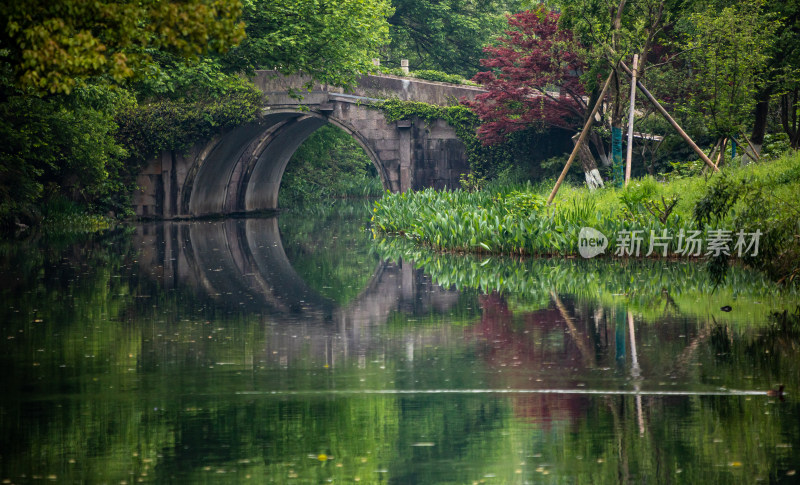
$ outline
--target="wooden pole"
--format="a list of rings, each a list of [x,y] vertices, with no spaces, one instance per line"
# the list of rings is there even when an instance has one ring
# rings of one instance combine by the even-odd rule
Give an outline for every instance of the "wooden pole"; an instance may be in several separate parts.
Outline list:
[[[573,161],[581,146],[584,142],[594,121],[595,116],[604,99],[615,71],[615,69],[612,69],[591,112],[590,113],[570,156],[567,161],[547,201],[547,205],[550,205],[564,180]]]
[[[634,113],[635,109],[635,102],[636,84],[638,65],[638,54],[635,54],[633,60],[633,69],[631,87],[628,127],[626,161],[626,165],[624,183],[626,187],[630,179],[632,160],[633,138]]]
[[[636,81],[636,85],[639,89],[665,118],[693,150],[698,154],[705,164],[711,168],[716,172],[719,170],[703,151],[700,147],[697,146],[689,136],[668,113],[663,107],[655,98],[644,86],[640,81]],[[631,70],[622,62],[618,63],[628,75],[633,77]]]
[[[716,154],[721,144],[722,140],[721,138],[718,138],[715,145],[712,150],[709,154],[708,156],[710,159],[714,157]]]
[[[744,132],[739,132],[742,137],[747,143],[751,151],[752,152],[749,154],[745,153],[754,161],[760,160],[760,155],[755,149],[755,147],[747,136]],[[755,158],[752,157],[755,156]]]
[[[727,146],[728,140],[727,136],[722,143],[722,146],[714,164],[714,167],[718,169],[721,160],[723,160],[725,150]]]

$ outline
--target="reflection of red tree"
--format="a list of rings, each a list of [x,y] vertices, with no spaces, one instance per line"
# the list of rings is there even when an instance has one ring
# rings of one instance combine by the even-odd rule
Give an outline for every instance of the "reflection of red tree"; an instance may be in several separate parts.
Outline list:
[[[559,310],[550,308],[515,316],[509,309],[506,300],[497,293],[480,296],[482,315],[480,323],[469,330],[469,336],[480,341],[479,356],[486,362],[489,369],[496,372],[497,380],[494,384],[498,388],[519,390],[575,388],[577,382],[573,376],[583,374],[580,370],[595,363],[585,361],[585,357],[570,334]],[[513,395],[512,401],[516,416],[543,423],[567,419],[573,423],[584,414],[588,400],[582,396],[571,394],[523,394]]]

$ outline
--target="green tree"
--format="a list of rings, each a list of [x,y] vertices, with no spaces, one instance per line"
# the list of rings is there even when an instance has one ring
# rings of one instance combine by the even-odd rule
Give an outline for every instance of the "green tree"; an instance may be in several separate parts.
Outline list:
[[[640,56],[641,61],[638,71],[643,72],[652,49],[662,40],[665,30],[669,30],[686,7],[685,2],[678,0],[622,0],[611,2],[599,0],[562,0],[558,2],[562,10],[560,26],[573,32],[576,39],[583,48],[581,58],[587,63],[587,72],[584,77],[593,85],[597,72],[607,71],[609,65],[616,65],[617,60],[622,59],[628,61],[635,53]],[[623,115],[626,111],[627,78],[618,67],[610,85],[611,102],[608,111],[607,122],[611,129],[612,141],[612,157],[615,167],[621,170],[622,155],[621,146]],[[613,162],[600,155],[605,165],[609,165]]]
[[[102,76],[119,82],[132,76],[150,61],[149,49],[161,49],[191,57],[209,51],[223,51],[242,40],[245,26],[238,21],[241,11],[239,0],[123,1],[100,0],[91,2],[75,0],[11,0],[0,5],[0,16],[6,21],[0,32],[0,46],[5,47],[2,56],[14,69],[16,85],[42,93],[69,93],[80,79]]]
[[[227,68],[231,70],[276,69],[287,74],[303,71],[320,81],[336,84],[349,84],[356,76],[373,68],[371,59],[377,56],[378,48],[388,42],[388,25],[386,21],[392,10],[389,0],[244,0],[243,20],[246,24],[247,38],[237,47],[231,50],[224,58]]]
[[[14,221],[30,223],[41,217],[40,203],[63,198],[103,209],[114,193],[120,189],[117,176],[122,168],[121,163],[126,151],[115,142],[113,135],[116,126],[113,119],[115,108],[126,100],[125,92],[87,85],[76,89],[68,96],[53,96],[45,98],[24,95],[20,91],[0,82],[0,184],[0,230],[11,228]],[[6,65],[6,74],[11,70]]]
[[[205,53],[223,51],[243,38],[245,28],[239,21],[241,6],[238,0],[193,0],[166,2],[39,0],[28,2],[13,0],[0,5],[0,14],[6,21],[0,29],[0,150],[0,226],[4,229],[14,228],[14,223],[34,223],[48,212],[47,207],[80,207],[98,212],[125,212],[129,210],[126,197],[139,164],[124,163],[129,158],[137,160],[142,148],[116,133],[121,114],[130,113],[136,106],[134,95],[118,85],[132,78],[142,80],[138,87],[150,87],[149,93],[168,90],[155,81],[164,78],[164,70],[159,70],[155,60],[163,58],[186,59]],[[190,110],[200,111],[212,123],[220,123],[213,102],[200,107],[191,105]],[[233,102],[222,107],[230,118],[249,113]],[[196,78],[209,75],[209,69],[197,69],[193,73]],[[201,83],[194,79],[193,86],[208,86],[214,82]],[[177,72],[177,77],[186,77],[187,68]]]
[[[470,78],[479,70],[484,47],[506,26],[506,16],[533,7],[537,2],[522,0],[491,0],[487,1],[465,0],[393,0],[395,10],[389,21],[391,28],[391,42],[388,53],[391,62],[398,63],[400,58],[408,58],[412,70],[427,69],[440,70]]]
[[[756,94],[769,58],[769,52],[776,23],[761,13],[759,0],[755,0],[718,9],[711,5],[689,16],[682,28],[686,34],[683,44],[687,66],[687,79],[694,88],[684,102],[685,107],[695,114],[702,117],[711,135],[720,138],[737,135],[749,126],[756,102]]]
[[[779,2],[764,2],[762,9],[766,14],[774,15],[777,24],[770,51],[770,58],[757,97],[754,123],[751,140],[757,150],[761,149],[767,129],[769,114],[770,101],[773,96],[779,97],[780,110],[780,121],[784,132],[788,135],[793,148],[800,148],[800,128],[798,128],[798,114],[800,94],[800,2],[796,0]]]

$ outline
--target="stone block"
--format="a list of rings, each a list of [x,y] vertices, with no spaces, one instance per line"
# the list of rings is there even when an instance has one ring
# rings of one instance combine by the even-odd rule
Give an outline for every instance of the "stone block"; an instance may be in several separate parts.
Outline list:
[[[377,154],[380,159],[386,161],[386,160],[399,159],[399,150],[377,150]]]
[[[377,150],[398,150],[398,139],[379,139],[375,142],[375,146]]]

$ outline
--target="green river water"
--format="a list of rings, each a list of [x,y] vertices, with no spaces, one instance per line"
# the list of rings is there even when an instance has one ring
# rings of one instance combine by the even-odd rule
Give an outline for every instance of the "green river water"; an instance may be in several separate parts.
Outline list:
[[[800,331],[790,317],[798,302],[759,276],[734,267],[724,285],[713,291],[701,262],[680,262],[478,259],[461,255],[436,255],[395,240],[376,240],[365,226],[370,204],[353,203],[258,218],[140,224],[101,235],[0,244],[0,383],[0,483],[333,483],[442,484],[791,483],[800,481]],[[784,395],[767,395],[782,384]],[[788,318],[771,315],[785,308]]]

